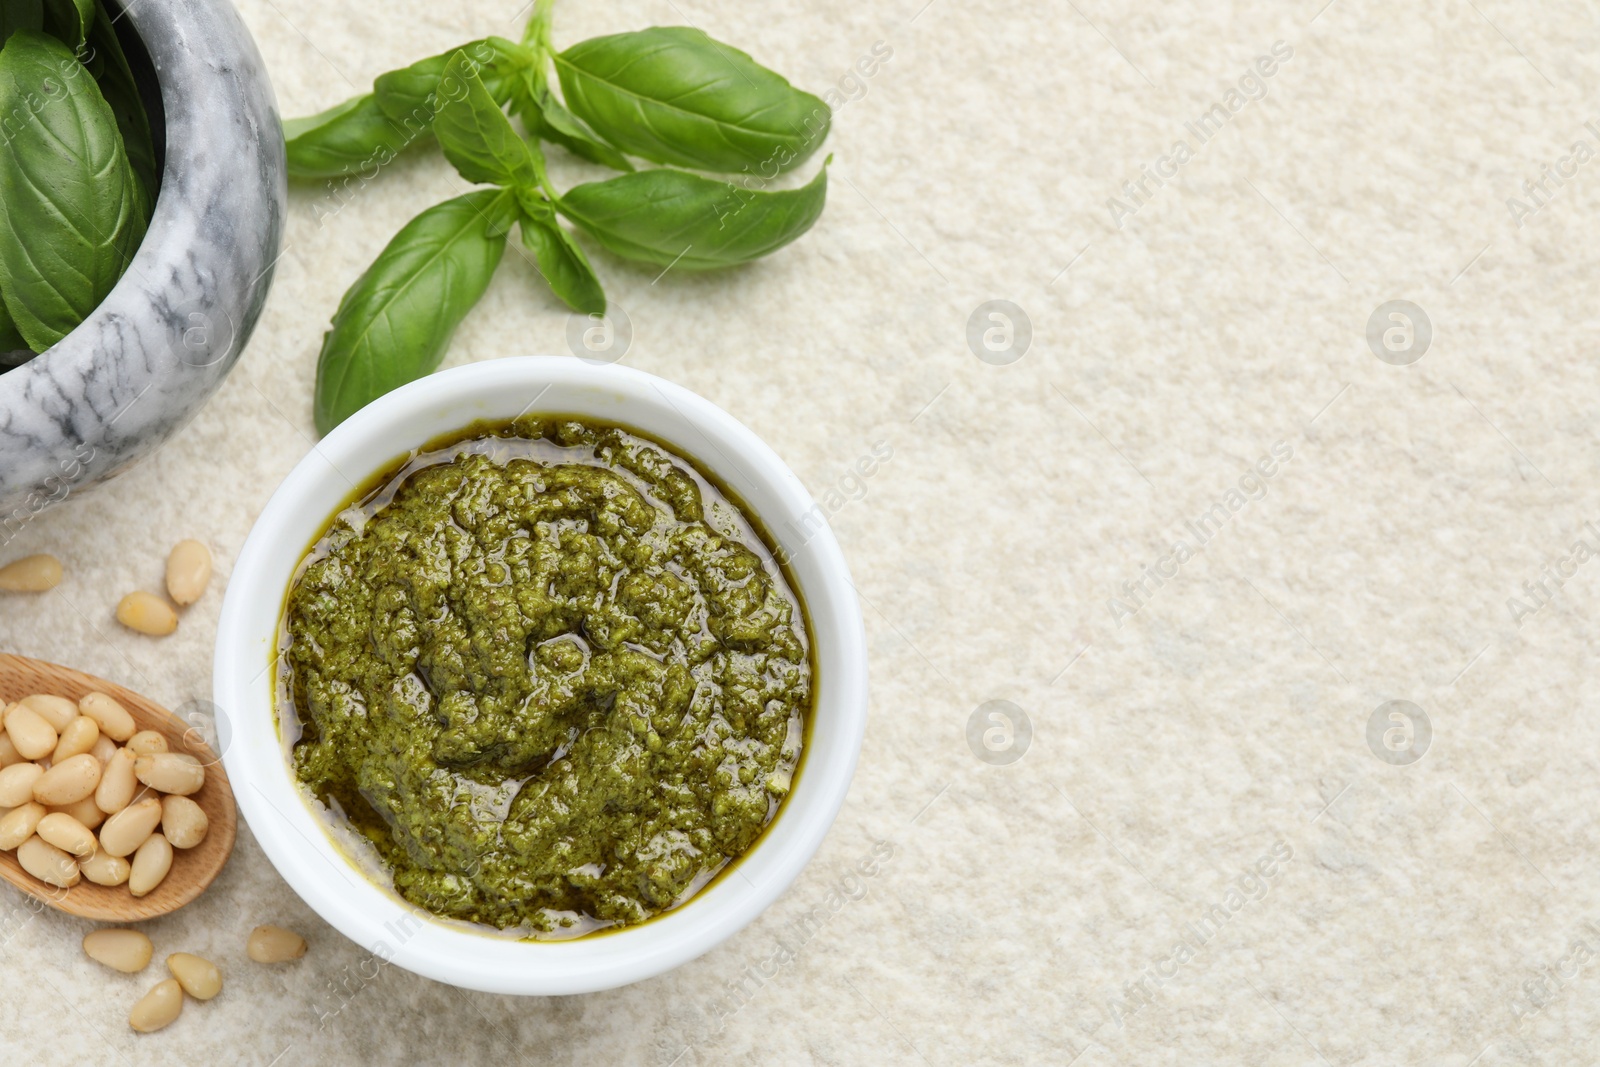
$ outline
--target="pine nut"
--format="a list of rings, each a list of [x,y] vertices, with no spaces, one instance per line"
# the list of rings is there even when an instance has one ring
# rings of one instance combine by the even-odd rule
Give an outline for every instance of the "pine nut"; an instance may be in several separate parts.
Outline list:
[[[272,925],[264,925],[254,928],[247,942],[247,955],[254,961],[261,963],[280,963],[303,957],[308,949],[305,940],[294,931]]]
[[[185,849],[196,847],[204,840],[208,832],[209,822],[207,815],[195,802],[184,796],[167,796],[162,799],[163,815],[161,826],[162,832],[174,848]]]
[[[195,602],[203,593],[210,579],[212,571],[212,559],[209,550],[203,543],[193,540],[180,541],[172,550],[167,561],[166,583],[169,594],[177,605],[186,606]]]
[[[0,770],[0,807],[13,808],[23,806],[32,800],[33,786],[45,774],[44,769],[33,763],[20,763]]]
[[[135,763],[135,774],[138,780],[151,788],[170,795],[189,796],[203,787],[205,780],[205,769],[194,756],[171,752],[140,756]]]
[[[24,758],[17,751],[8,734],[0,729],[0,769],[13,765],[20,762],[24,762]]]
[[[115,699],[103,693],[91,692],[79,700],[79,712],[95,720],[103,734],[118,742],[125,742],[137,732],[133,716]]]
[[[102,769],[98,760],[86,752],[55,764],[33,784],[33,799],[50,806],[63,806],[74,803],[92,795],[99,783]]]
[[[151,796],[129,806],[109,817],[101,828],[99,837],[102,850],[113,856],[125,857],[135,852],[149,838],[160,822],[162,811],[161,802]]]
[[[183,1006],[183,990],[176,979],[167,979],[155,986],[130,1010],[129,1025],[136,1031],[143,1033],[155,1032],[169,1025],[178,1018]]]
[[[143,591],[136,591],[123,596],[116,609],[116,619],[125,626],[139,633],[151,636],[165,636],[174,632],[178,624],[177,616],[171,606],[154,594]]]
[[[202,957],[187,953],[176,953],[168,956],[166,962],[169,970],[187,994],[197,1000],[206,1001],[216,996],[222,990],[222,977],[216,965]]]
[[[15,849],[32,836],[41,820],[47,813],[47,809],[42,805],[30,801],[8,812],[0,821],[0,851],[8,851]]]
[[[96,805],[108,814],[114,814],[123,810],[132,800],[138,784],[134,772],[134,766],[137,756],[130,748],[117,749],[105,767],[94,797]]]
[[[102,732],[96,741],[90,752],[101,762],[103,767],[108,763],[119,747],[114,741]]]
[[[100,738],[98,725],[92,719],[78,714],[60,734],[57,745],[51,757],[53,764],[57,764],[73,756],[91,751]]]
[[[158,732],[145,730],[135,733],[127,740],[126,747],[137,755],[145,755],[169,751],[169,745],[165,737]]]
[[[161,833],[153,833],[140,846],[133,857],[128,885],[130,893],[136,898],[146,895],[158,886],[170,871],[173,860],[173,848]]]
[[[80,714],[76,702],[59,696],[40,694],[33,694],[23,698],[19,703],[29,708],[47,721],[59,733],[65,730]]]
[[[36,711],[19,701],[5,712],[5,729],[16,750],[24,759],[36,760],[48,757],[54,750],[58,741],[58,735],[54,727]]]
[[[79,861],[79,868],[84,878],[95,884],[108,887],[115,887],[125,884],[130,877],[131,866],[127,860],[119,857],[113,857],[101,850]]]
[[[98,848],[98,843],[93,833],[78,820],[63,812],[54,812],[44,816],[36,828],[37,835],[46,842],[77,858],[83,858],[93,854]]]
[[[83,938],[82,945],[86,955],[97,962],[124,973],[137,973],[147,966],[153,954],[153,946],[149,938],[140,931],[123,928],[103,928],[89,933]]]
[[[81,877],[76,861],[65,852],[35,835],[18,847],[16,854],[18,861],[25,871],[40,881],[56,887],[67,888],[77,885]]]
[[[37,593],[48,591],[60,582],[64,571],[59,560],[47,554],[40,554],[19,559],[0,568],[0,591]]]
[[[91,831],[95,830],[105,821],[106,813],[100,809],[91,796],[72,804],[48,809],[53,813],[58,811],[71,816]]]

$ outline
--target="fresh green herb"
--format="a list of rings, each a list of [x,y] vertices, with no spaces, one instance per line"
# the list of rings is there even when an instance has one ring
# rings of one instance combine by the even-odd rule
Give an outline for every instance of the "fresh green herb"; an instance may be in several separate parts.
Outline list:
[[[20,29],[0,51],[0,115],[32,117],[7,130],[0,157],[0,288],[17,329],[36,352],[52,346],[83,321],[115,286],[147,226],[143,200],[113,114],[99,87],[64,43],[40,32]]]
[[[603,315],[607,306],[604,291],[586,256],[567,231],[558,224],[553,210],[546,201],[524,193],[519,197],[520,217],[519,229],[523,244],[533,256],[540,273],[558,297],[576,312],[593,315]]]
[[[441,80],[450,61],[458,54],[465,53],[468,68],[478,72],[493,98],[502,106],[509,101],[522,69],[535,61],[535,53],[506,39],[493,37],[467,44],[378,77],[374,84],[374,95],[383,112],[408,132],[420,133],[430,128],[442,105]]]
[[[436,369],[456,328],[484,293],[501,258],[513,214],[512,193],[487,188],[438,204],[422,212],[397,234],[342,299],[326,338],[317,376],[315,417],[319,431],[325,433],[377,396]]]
[[[350,99],[316,115],[284,121],[289,177],[314,180],[360,176],[369,179],[407,147],[428,142],[432,137],[434,124],[445,101],[439,92],[446,65],[458,52],[467,54],[467,68],[478,72],[497,107],[519,97],[528,64],[534,62],[534,51],[501,38],[486,38],[378,77],[372,93]]]
[[[624,171],[636,169],[622,153],[604,142],[555,98],[543,84],[536,89],[525,89],[525,95],[520,99],[518,112],[530,134],[540,139],[560,145],[576,155],[595,163]]]
[[[736,172],[771,161],[775,173],[802,162],[817,148],[829,125],[830,111],[820,98],[794,89],[785,78],[759,65],[742,51],[717,43],[700,30],[686,27],[658,27],[587,40],[553,56],[568,108],[620,149],[655,162],[717,172]]]
[[[516,199],[522,241],[554,293],[576,311],[603,315],[605,295],[585,255],[556,221],[555,211],[541,193],[550,188],[541,155],[518,136],[500,104],[493,98],[465,52],[460,52],[448,62],[441,77],[441,104],[433,127],[443,152],[463,177],[475,182],[496,184],[510,188]]]
[[[730,266],[758,258],[794,240],[812,226],[823,210],[826,193],[826,166],[806,185],[793,191],[750,191],[679,170],[653,169],[577,186],[562,196],[557,205],[560,211],[618,256],[665,267],[699,270]]]
[[[522,68],[522,81],[514,89],[515,108],[530,136],[559,145],[583,159],[621,171],[633,171],[635,167],[618,149],[609,144],[567,109],[549,89],[549,66],[545,59],[556,54],[551,32],[553,0],[538,0],[526,28],[523,44],[533,54],[533,61]]]
[[[554,294],[577,313],[603,314],[605,292],[587,256],[558,219],[563,215],[613,255],[658,267],[702,270],[738,265],[771,253],[803,235],[821,215],[826,197],[826,165],[800,189],[768,190],[769,181],[812,156],[830,129],[828,104],[697,29],[665,27],[599,37],[557,52],[551,37],[552,0],[536,0],[522,42],[490,37],[379,76],[370,93],[313,116],[284,123],[292,178],[369,181],[406,146],[432,139],[467,181],[500,187],[473,194],[488,228],[464,226],[460,199],[425,212],[405,228],[347,294],[322,345],[314,406],[318,428],[325,433],[360,405],[435,368],[452,333],[489,281],[460,263],[493,270],[512,220],[519,225],[522,244]],[[558,193],[547,175],[541,141],[560,146],[583,159],[625,173]],[[736,181],[713,179],[682,169],[636,169],[628,154],[657,163],[742,176]],[[438,278],[459,276],[474,283],[449,286],[448,301],[428,292]],[[527,136],[520,135],[507,116],[508,107],[521,121]],[[418,250],[449,247],[431,256]]]
[[[493,97],[463,50],[445,64],[439,83],[442,100],[434,122],[434,130],[444,155],[467,181],[514,187],[537,187],[542,181],[542,168],[529,145],[516,133],[500,104]]]
[[[131,166],[140,183],[146,201],[145,212],[147,218],[155,202],[160,176],[158,172],[151,127],[131,69],[106,8],[97,2],[94,20],[85,46],[89,56],[99,67],[96,79],[116,118]]]
[[[104,299],[123,274],[147,228],[159,182],[154,144],[142,99],[105,7],[97,0],[0,0],[0,371],[19,365],[73,331]]]
[[[97,5],[94,0],[47,0],[44,13],[51,32],[64,42],[75,49],[86,41],[96,18]]]
[[[287,120],[283,124],[292,175],[299,178],[333,178],[376,171],[395,157],[408,143],[381,109],[372,93],[348,100],[314,116]]]

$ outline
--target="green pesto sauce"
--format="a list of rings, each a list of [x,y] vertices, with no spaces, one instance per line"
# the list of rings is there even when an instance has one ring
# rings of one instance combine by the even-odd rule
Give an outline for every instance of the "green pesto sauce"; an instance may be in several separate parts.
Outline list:
[[[563,936],[641,922],[685,900],[754,843],[792,785],[810,705],[813,671],[801,605],[753,522],[684,459],[619,426],[530,416],[499,428],[477,424],[455,440],[418,451],[338,517],[308,556],[288,596],[281,635],[280,695],[297,778],[337,817],[371,843],[401,897],[436,914],[537,936]]]

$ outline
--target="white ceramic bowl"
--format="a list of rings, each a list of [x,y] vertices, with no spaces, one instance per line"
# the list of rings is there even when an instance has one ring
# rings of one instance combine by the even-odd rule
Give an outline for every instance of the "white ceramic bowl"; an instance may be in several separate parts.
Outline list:
[[[288,884],[329,923],[379,958],[451,985],[504,994],[571,994],[610,988],[656,975],[701,955],[749,923],[790,885],[816,850],[841,806],[854,771],[865,725],[867,673],[863,625],[847,566],[820,509],[780,458],[746,427],[704,398],[647,373],[559,356],[484,362],[432,375],[373,402],[335,429],[293,469],[260,515],[232,571],[221,616],[214,665],[215,702],[226,724],[223,760],[249,828]],[[620,423],[647,432],[711,471],[760,517],[789,563],[812,622],[817,677],[810,740],[792,793],[755,847],[730,871],[684,906],[638,926],[571,941],[526,942],[494,937],[431,918],[363,875],[333,843],[299,787],[284,757],[273,713],[275,639],[285,592],[304,552],[354,490],[417,446],[479,420],[509,420],[529,411],[572,414]]]

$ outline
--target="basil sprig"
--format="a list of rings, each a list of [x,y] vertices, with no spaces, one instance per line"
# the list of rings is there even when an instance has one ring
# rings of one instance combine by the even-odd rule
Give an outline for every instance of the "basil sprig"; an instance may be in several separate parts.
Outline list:
[[[607,307],[603,287],[584,251],[559,220],[564,217],[613,255],[661,269],[702,270],[733,266],[767,255],[804,234],[820,216],[826,200],[826,165],[799,189],[769,190],[768,181],[812,156],[830,129],[829,106],[741,52],[689,27],[663,27],[596,38],[557,52],[550,39],[552,0],[538,0],[521,43],[489,37],[380,76],[371,92],[313,116],[284,123],[291,177],[345,183],[370,180],[409,145],[434,141],[465,180],[491,187],[431,208],[409,223],[344,297],[320,351],[314,408],[318,429],[325,433],[367,402],[436,368],[455,329],[484,292],[514,222],[525,251],[556,297],[576,312],[599,316]],[[559,193],[549,181],[541,143],[555,144],[582,159],[624,173]],[[672,166],[638,170],[629,156]],[[741,175],[737,181],[707,177],[694,171]],[[523,123],[520,134],[506,111]]]
[[[0,371],[15,366],[50,347],[78,326],[104,299],[123,274],[147,228],[157,189],[156,159],[148,121],[131,72],[104,6],[96,0],[0,0]]]

